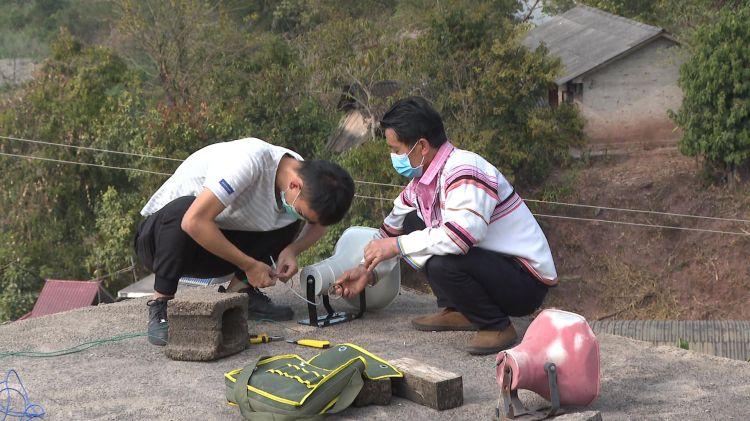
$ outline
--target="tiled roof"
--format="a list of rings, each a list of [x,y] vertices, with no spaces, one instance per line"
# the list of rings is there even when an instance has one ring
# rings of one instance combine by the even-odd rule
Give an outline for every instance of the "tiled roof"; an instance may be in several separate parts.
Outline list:
[[[560,58],[564,66],[563,75],[555,81],[559,85],[563,84],[665,33],[662,28],[649,25],[608,13],[598,9],[581,5],[549,20],[529,32],[522,42],[524,46],[534,49],[544,42],[550,54]]]
[[[103,302],[113,302],[112,297],[103,289],[100,281],[52,280],[54,279],[48,279],[39,295],[32,311],[22,318],[25,319],[42,316],[93,305]]]

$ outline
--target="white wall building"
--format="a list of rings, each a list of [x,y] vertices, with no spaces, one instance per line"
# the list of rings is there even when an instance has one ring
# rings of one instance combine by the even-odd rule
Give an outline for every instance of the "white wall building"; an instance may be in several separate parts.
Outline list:
[[[535,48],[543,43],[551,54],[560,58],[564,66],[563,74],[555,81],[557,86],[550,91],[550,102],[553,106],[563,101],[576,103],[586,120],[585,132],[592,144],[601,144],[629,142],[638,143],[676,142],[680,135],[666,113],[669,109],[678,110],[682,100],[682,93],[677,83],[682,62],[679,45],[664,29],[648,25],[586,6],[578,6],[545,22],[529,32],[523,42],[526,47]]]

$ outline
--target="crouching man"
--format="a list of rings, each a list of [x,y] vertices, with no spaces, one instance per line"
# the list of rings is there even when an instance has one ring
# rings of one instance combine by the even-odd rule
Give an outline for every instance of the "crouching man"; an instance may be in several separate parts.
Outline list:
[[[475,153],[455,148],[447,139],[441,117],[424,98],[412,97],[397,101],[379,122],[391,152],[391,160],[396,171],[411,180],[403,191],[394,201],[394,206],[381,227],[379,237],[368,244],[364,252],[364,264],[347,271],[337,282],[346,298],[355,296],[374,280],[373,271],[378,263],[398,255],[415,268],[424,268],[430,285],[442,310],[436,314],[416,318],[411,322],[418,331],[449,331],[478,330],[466,349],[472,354],[490,354],[508,348],[516,341],[517,335],[508,317],[529,315],[541,305],[549,287],[557,283],[556,271],[546,237],[525,203],[501,173],[492,165]]]
[[[249,317],[255,319],[289,320],[294,317],[291,307],[275,305],[260,289],[274,285],[277,278],[285,282],[298,271],[297,256],[321,238],[328,226],[341,220],[350,207],[354,193],[354,184],[349,174],[338,165],[325,161],[305,161],[296,152],[253,138],[249,138],[209,145],[190,155],[150,199],[140,213],[147,218],[139,224],[134,242],[136,253],[141,263],[155,273],[155,294],[149,302],[149,341],[156,345],[167,345],[167,301],[174,296],[181,276],[216,277],[235,273],[227,289],[220,287],[220,291],[243,292],[249,295]],[[270,266],[272,257],[278,265],[275,271]]]

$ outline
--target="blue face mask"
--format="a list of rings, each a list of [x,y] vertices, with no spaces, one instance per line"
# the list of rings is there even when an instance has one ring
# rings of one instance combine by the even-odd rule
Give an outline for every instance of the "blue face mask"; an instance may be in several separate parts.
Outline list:
[[[395,170],[401,175],[405,177],[410,178],[420,177],[423,171],[422,164],[424,160],[424,156],[419,164],[416,168],[411,166],[409,158],[409,154],[413,151],[417,144],[415,144],[408,153],[402,154],[391,153],[391,158],[392,164]]]
[[[299,220],[307,220],[303,216],[299,214],[293,206],[299,196],[300,192],[290,205],[286,200],[285,195],[286,191],[281,191],[281,199],[284,210],[287,214]]]

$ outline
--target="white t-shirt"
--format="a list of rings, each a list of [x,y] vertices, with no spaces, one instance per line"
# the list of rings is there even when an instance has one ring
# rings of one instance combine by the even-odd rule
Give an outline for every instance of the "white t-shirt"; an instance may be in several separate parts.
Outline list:
[[[268,231],[284,227],[296,221],[294,217],[288,215],[278,206],[275,193],[275,179],[278,166],[283,156],[288,155],[299,160],[304,160],[299,154],[288,149],[270,144],[255,138],[246,138],[237,140],[209,145],[190,155],[177,169],[174,173],[154,194],[141,211],[142,216],[151,215],[173,200],[185,196],[196,196],[201,193],[204,187],[210,189],[227,208],[216,217],[217,225],[222,229],[253,231]]]

